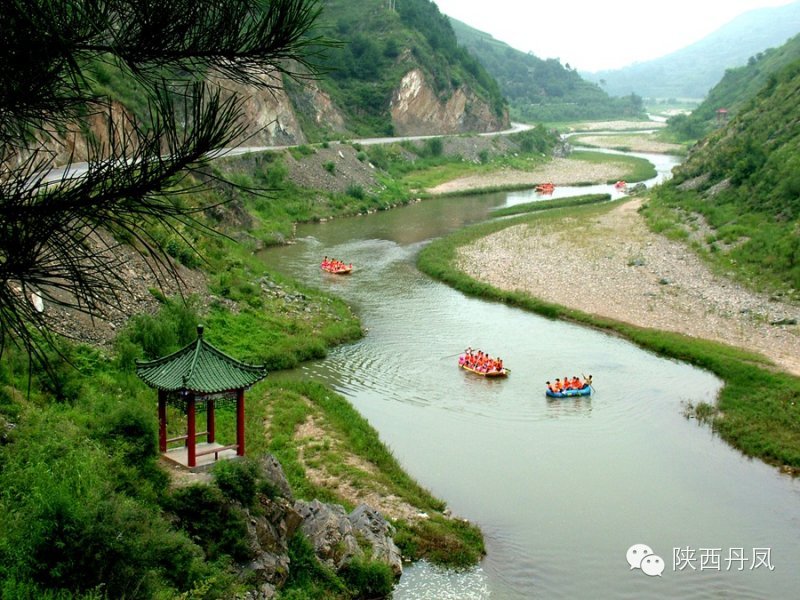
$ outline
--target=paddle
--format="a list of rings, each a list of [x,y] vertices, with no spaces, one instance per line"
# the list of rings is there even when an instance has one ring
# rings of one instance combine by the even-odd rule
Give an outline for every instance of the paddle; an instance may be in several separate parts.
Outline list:
[[[440,358],[440,360],[443,360],[448,358],[452,358],[460,355],[464,353],[463,351],[458,353],[446,356]]]

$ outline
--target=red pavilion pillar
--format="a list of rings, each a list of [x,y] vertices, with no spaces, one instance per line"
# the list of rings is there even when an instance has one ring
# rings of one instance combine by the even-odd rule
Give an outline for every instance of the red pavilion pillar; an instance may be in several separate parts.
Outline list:
[[[244,391],[243,389],[237,389],[237,401],[236,405],[237,409],[237,424],[236,428],[237,434],[237,456],[245,456],[245,414]]]
[[[206,419],[207,427],[207,442],[211,443],[215,442],[215,405],[213,399],[207,399],[206,401],[207,421]]]
[[[194,393],[190,393],[187,397],[187,440],[188,462],[188,467],[192,468],[196,466],[196,416],[195,397]]]
[[[158,408],[159,430],[159,448],[160,452],[165,453],[167,450],[167,433],[166,410],[166,400],[167,392],[163,390],[158,390]]]

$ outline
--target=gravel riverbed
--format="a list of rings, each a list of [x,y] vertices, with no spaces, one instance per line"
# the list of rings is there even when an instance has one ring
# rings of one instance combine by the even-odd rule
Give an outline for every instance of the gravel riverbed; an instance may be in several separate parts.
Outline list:
[[[800,306],[747,288],[713,273],[687,245],[651,232],[638,210],[642,199],[633,198],[595,219],[586,221],[570,218],[542,221],[535,226],[515,225],[476,241],[460,249],[458,263],[460,269],[474,278],[502,289],[521,290],[543,300],[585,312],[638,325],[720,342],[760,353],[788,372],[800,376]],[[550,181],[558,185],[607,181],[624,176],[624,167],[612,164],[598,165],[567,158],[556,159],[529,172],[510,171],[458,179],[429,190],[438,193],[494,187],[502,184]],[[575,292],[575,281],[580,281],[580,293]]]
[[[721,342],[760,353],[788,372],[800,375],[800,306],[749,290],[730,280],[715,275],[688,246],[651,232],[638,211],[641,199],[633,198],[602,215],[587,221],[574,218],[512,226],[460,248],[457,267],[472,277],[502,289],[521,290],[541,299],[592,314],[638,325]],[[568,176],[563,170],[564,161],[556,160],[538,171],[536,178],[564,184],[594,180],[592,171],[570,163]],[[470,183],[476,187],[490,187],[493,182],[473,179]],[[575,292],[575,281],[580,282],[580,293]],[[603,173],[602,181],[615,177]],[[795,324],[774,324],[794,320]]]

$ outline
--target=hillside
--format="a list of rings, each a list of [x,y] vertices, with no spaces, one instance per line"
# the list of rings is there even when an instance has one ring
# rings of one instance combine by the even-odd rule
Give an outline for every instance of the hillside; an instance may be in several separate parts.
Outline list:
[[[733,263],[751,285],[786,290],[800,290],[800,236],[798,230],[800,214],[800,109],[796,100],[800,92],[800,59],[769,78],[767,83],[728,125],[714,132],[697,145],[683,165],[675,171],[673,179],[655,194],[651,211],[652,221],[661,229],[673,227],[679,236],[689,235],[708,256],[724,270]]]
[[[751,58],[747,65],[726,71],[724,77],[709,93],[706,99],[689,115],[679,115],[669,120],[669,128],[683,139],[698,139],[709,133],[718,123],[717,111],[722,108],[726,109],[728,120],[736,115],[762,89],[769,79],[779,72],[789,64],[800,59],[800,34],[778,48],[769,49]]]
[[[322,68],[318,78],[293,79],[275,76],[270,80],[271,90],[259,90],[224,80],[215,82],[246,99],[242,105],[245,130],[237,141],[249,145],[287,145],[355,137],[482,132],[502,130],[509,125],[507,104],[495,80],[471,54],[459,46],[449,21],[430,0],[405,0],[392,9],[388,2],[371,0],[324,0],[316,31],[334,41],[334,47],[319,47],[311,62]],[[108,62],[95,61],[86,67],[87,81],[95,92],[116,102],[119,109],[128,111],[145,123],[150,117],[142,89]],[[67,150],[78,149],[77,160],[86,160],[81,150],[86,144],[78,127],[65,142]],[[290,65],[289,71],[303,70]]]
[[[473,28],[451,17],[450,22],[461,45],[468,49],[497,81],[502,92],[509,101],[513,119],[528,121],[564,121],[584,119],[612,119],[644,116],[641,98],[631,95],[622,98],[612,98],[596,84],[584,80],[576,71],[561,65],[557,59],[542,60],[534,55],[517,50],[486,33]]]
[[[376,135],[465,132],[495,130],[506,123],[505,102],[495,81],[475,59],[459,46],[447,19],[430,0],[405,0],[390,9],[389,3],[370,0],[326,0],[320,24],[344,45],[326,53],[323,63],[328,72],[320,83],[344,116],[345,126],[349,132],[360,135]]]
[[[749,58],[769,48],[782,45],[800,30],[800,1],[784,6],[766,8],[750,11],[741,15],[700,41],[668,55],[649,61],[633,64],[621,69],[582,73],[586,79],[599,83],[612,97],[634,93],[645,98],[703,98],[721,78],[727,69],[746,64]]]

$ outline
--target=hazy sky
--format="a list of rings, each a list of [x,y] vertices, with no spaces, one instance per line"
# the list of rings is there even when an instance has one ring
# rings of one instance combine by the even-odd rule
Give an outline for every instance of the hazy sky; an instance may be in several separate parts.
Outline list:
[[[790,4],[797,0],[670,0],[659,2],[642,0],[434,0],[441,12],[485,32],[519,50],[533,52],[539,59],[558,58],[561,62],[582,71],[593,71],[618,68],[665,55],[698,41],[742,13],[757,8]]]

